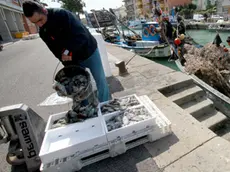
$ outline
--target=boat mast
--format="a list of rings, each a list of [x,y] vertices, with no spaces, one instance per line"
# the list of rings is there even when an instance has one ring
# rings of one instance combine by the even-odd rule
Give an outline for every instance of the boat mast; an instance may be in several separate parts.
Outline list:
[[[95,10],[91,10],[91,11],[93,14],[95,19],[98,26],[98,31],[100,31],[100,25],[97,19],[97,17],[95,13]]]
[[[134,11],[134,16],[136,21],[137,18],[136,17],[137,15],[136,12],[137,14],[136,9],[137,11],[136,6],[136,2],[135,4],[136,0],[131,0],[133,1]]]

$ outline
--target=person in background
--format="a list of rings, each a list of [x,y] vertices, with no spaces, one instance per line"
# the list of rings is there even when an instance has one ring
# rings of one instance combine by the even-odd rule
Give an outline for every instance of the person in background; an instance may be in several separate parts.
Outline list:
[[[178,15],[177,17],[178,27],[178,35],[183,34],[185,35],[186,28],[182,17]]]
[[[169,18],[165,17],[163,18],[163,22],[165,26],[165,31],[166,37],[170,40],[172,40],[173,36],[173,27],[171,23],[169,22]]]
[[[43,40],[54,55],[57,58],[61,61],[64,66],[73,65],[78,65],[85,68],[89,68],[95,80],[98,92],[98,97],[100,102],[106,101],[110,99],[110,95],[108,86],[102,64],[101,59],[95,38],[91,34],[88,30],[81,22],[77,20],[76,16],[68,10],[60,9],[46,9],[40,4],[36,2],[27,0],[23,4],[23,8],[24,14],[31,22],[35,24],[40,28],[39,33],[42,40]]]
[[[230,37],[229,35],[226,41],[230,47]]]
[[[170,23],[168,18],[166,17],[168,16],[161,15],[163,16],[159,16],[159,27],[154,30],[158,33],[160,33],[160,42],[162,43],[169,42],[167,41],[171,42],[173,38],[173,32],[174,30],[172,24]]]

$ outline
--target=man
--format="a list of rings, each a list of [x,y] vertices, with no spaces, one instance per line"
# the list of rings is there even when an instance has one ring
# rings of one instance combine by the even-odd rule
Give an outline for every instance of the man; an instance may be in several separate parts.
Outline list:
[[[165,26],[165,31],[166,37],[170,40],[172,40],[173,36],[173,27],[171,23],[170,23],[168,18],[166,17],[164,17],[163,20],[163,22]]]
[[[167,44],[167,40],[170,41],[172,40],[173,36],[173,27],[171,23],[169,22],[167,17],[163,15],[164,16],[160,16],[159,19],[159,28],[157,28],[154,30],[158,33],[160,33],[161,40],[160,38],[161,43],[165,43],[166,42]]]
[[[184,34],[185,35],[186,28],[182,17],[178,15],[177,19],[178,25],[178,32],[179,36],[180,34]]]
[[[23,8],[24,14],[31,22],[35,24],[40,28],[39,33],[41,38],[46,44],[56,57],[61,61],[64,66],[73,65],[79,65],[85,68],[89,68],[95,80],[97,86],[98,94],[99,101],[101,102],[109,100],[110,94],[102,64],[99,52],[97,46],[97,42],[84,25],[80,23],[72,13],[66,10],[62,9],[46,9],[38,3],[33,1],[25,1],[23,4]]]

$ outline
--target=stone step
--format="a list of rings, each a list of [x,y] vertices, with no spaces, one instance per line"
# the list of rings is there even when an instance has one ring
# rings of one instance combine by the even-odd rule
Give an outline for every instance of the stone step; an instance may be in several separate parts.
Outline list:
[[[174,92],[174,94],[169,96],[168,98],[178,105],[180,106],[181,105],[199,98],[203,97],[205,94],[205,92],[199,87],[195,85],[191,87],[190,88],[182,89],[178,91]]]
[[[228,119],[224,114],[220,112],[215,110],[215,111],[212,112],[200,117],[200,118],[197,119],[208,128],[210,129],[214,127],[216,127],[214,126],[222,122],[227,119]]]
[[[213,102],[209,99],[200,99],[203,101],[199,101],[195,100],[192,102],[187,103],[186,106],[184,105],[182,105],[182,108],[191,114],[194,118],[198,118],[203,115],[209,113],[207,112],[211,112],[215,110],[215,108]],[[187,108],[184,108],[185,106]],[[192,106],[189,106],[190,105]]]
[[[172,93],[178,90],[181,90],[182,87],[184,89],[192,85],[194,85],[194,81],[193,80],[189,78],[189,79],[173,84],[163,88],[159,89],[160,92],[167,97],[171,95],[172,95]]]

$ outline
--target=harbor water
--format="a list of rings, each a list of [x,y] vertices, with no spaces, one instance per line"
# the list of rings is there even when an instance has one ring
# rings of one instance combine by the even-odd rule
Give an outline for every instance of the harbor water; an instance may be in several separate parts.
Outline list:
[[[213,42],[214,39],[216,35],[216,32],[211,32],[207,30],[187,30],[186,33],[190,36],[198,43],[202,45],[204,45],[208,43]],[[229,35],[230,37],[230,33],[226,32],[219,32],[219,34],[222,40],[222,43],[227,46],[226,40]]]
[[[214,39],[217,33],[215,32],[211,32],[207,30],[187,30],[186,32],[188,37],[189,36],[192,37],[196,42],[202,45],[206,45],[208,43],[213,42]],[[163,58],[165,59],[152,59],[157,63],[159,63],[165,66],[172,68],[174,70],[180,71],[179,70],[176,65],[174,61],[169,61],[168,58]],[[222,40],[222,43],[228,47],[227,43],[226,42],[227,37],[230,36],[230,33],[226,32],[220,32],[219,34]],[[138,33],[141,34],[141,30],[134,30]]]
[[[158,58],[152,59],[150,59],[156,62],[157,63],[161,64],[170,68],[174,70],[179,71],[179,69],[174,61],[169,60],[169,58]],[[133,29],[134,31],[140,35],[142,35],[142,30],[140,29]],[[125,30],[125,34],[132,34],[132,32],[128,30]]]

